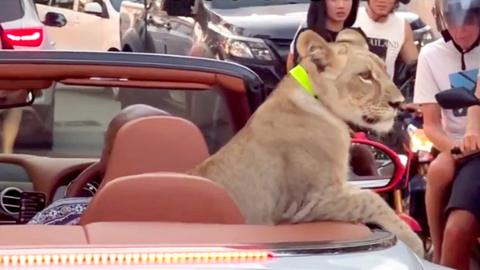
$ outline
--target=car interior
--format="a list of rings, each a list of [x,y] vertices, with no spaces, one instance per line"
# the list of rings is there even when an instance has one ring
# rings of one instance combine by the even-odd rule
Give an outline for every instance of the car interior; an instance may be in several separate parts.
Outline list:
[[[79,225],[71,226],[28,225],[19,222],[16,214],[3,213],[0,217],[0,248],[105,246],[110,245],[154,245],[233,244],[330,243],[350,243],[361,240],[366,241],[375,237],[378,228],[365,225],[337,222],[315,222],[304,224],[257,225],[247,224],[235,203],[225,190],[211,180],[189,175],[188,171],[212,154],[201,128],[190,120],[177,116],[152,116],[134,120],[121,127],[114,141],[112,152],[103,177]],[[207,61],[209,68],[201,71],[179,65],[161,68],[144,65],[121,65],[109,60],[102,64],[90,64],[86,61],[53,61],[41,63],[34,59],[42,59],[42,55],[33,56],[31,62],[0,61],[0,88],[8,84],[11,89],[30,89],[40,91],[52,84],[59,83],[72,86],[121,87],[132,89],[139,87],[152,90],[185,89],[191,92],[217,91],[226,104],[226,111],[233,132],[240,130],[254,111],[250,78],[237,72],[219,71],[212,68],[220,63],[215,61]],[[31,154],[0,154],[0,163],[21,167],[30,183],[28,191],[45,195],[45,206],[65,195],[61,189],[73,182],[75,183],[67,196],[76,194],[96,176],[96,158],[47,157]],[[0,188],[6,191],[6,185]]]

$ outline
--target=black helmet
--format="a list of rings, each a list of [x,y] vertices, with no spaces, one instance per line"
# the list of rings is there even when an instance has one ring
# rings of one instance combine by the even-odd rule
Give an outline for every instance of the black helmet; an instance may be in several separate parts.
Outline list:
[[[480,0],[436,0],[434,8],[434,14],[439,31],[443,31],[448,30],[447,24],[463,25],[471,23],[472,19],[480,15]]]
[[[476,24],[480,22],[479,18],[480,14],[480,0],[435,0],[435,4],[433,9],[433,13],[435,18],[438,30],[441,32],[442,36],[446,42],[451,41],[462,55],[462,70],[465,70],[464,54],[472,50],[480,44],[480,35],[470,48],[464,50],[457,44],[455,42],[448,31],[448,25],[454,25],[461,26],[471,24],[477,20]]]

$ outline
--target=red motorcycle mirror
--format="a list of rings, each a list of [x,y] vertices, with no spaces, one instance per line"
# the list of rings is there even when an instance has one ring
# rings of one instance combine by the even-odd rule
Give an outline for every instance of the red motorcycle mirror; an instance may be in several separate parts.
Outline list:
[[[349,182],[361,188],[366,188],[375,190],[377,192],[384,192],[394,189],[400,182],[404,173],[405,169],[398,154],[383,144],[370,140],[362,133],[357,133],[352,140],[352,151],[349,176]],[[362,157],[357,156],[362,155]]]

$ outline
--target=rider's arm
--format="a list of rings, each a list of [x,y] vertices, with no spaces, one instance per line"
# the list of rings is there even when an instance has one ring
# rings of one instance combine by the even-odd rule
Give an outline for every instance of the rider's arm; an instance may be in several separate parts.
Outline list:
[[[426,135],[436,148],[443,152],[447,151],[448,152],[455,146],[454,141],[444,132],[441,121],[441,110],[439,105],[435,103],[429,103],[421,105],[423,116],[423,125],[424,131]]]
[[[467,133],[471,132],[473,133],[480,134],[480,106],[473,106],[468,109],[468,117],[467,115],[468,120],[467,129]],[[475,90],[475,95],[480,98],[480,83],[477,83],[476,92]]]
[[[444,131],[441,120],[441,109],[436,100],[435,96],[440,90],[435,78],[435,73],[439,68],[431,66],[428,60],[431,53],[436,53],[428,49],[430,48],[424,48],[426,49],[421,51],[418,58],[417,69],[414,92],[414,103],[420,104],[423,115],[423,119],[424,123],[423,126],[425,133],[430,141],[441,151],[450,151],[454,144],[454,143]]]
[[[465,152],[477,151],[480,150],[480,106],[473,106],[468,109],[466,133],[465,134],[462,145],[462,150]],[[480,83],[477,83],[475,94],[478,97],[480,97]]]
[[[405,30],[405,41],[400,52],[401,59],[406,63],[410,63],[414,61],[418,58],[418,50],[414,42],[414,37],[413,32],[408,22],[404,22],[406,23]]]

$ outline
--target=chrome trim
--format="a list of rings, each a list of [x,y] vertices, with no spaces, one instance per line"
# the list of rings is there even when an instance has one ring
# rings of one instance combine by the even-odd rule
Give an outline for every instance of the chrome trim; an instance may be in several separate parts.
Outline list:
[[[378,188],[387,186],[391,180],[391,178],[385,178],[383,179],[369,180],[365,180],[357,181],[353,180],[349,181],[349,183],[359,187],[362,188]]]
[[[383,230],[375,229],[372,236],[364,240],[348,241],[334,241],[328,242],[306,243],[292,243],[276,244],[272,246],[265,246],[273,252],[275,257],[286,257],[310,255],[336,255],[357,252],[368,252],[382,250],[392,247],[397,243],[397,237],[389,232]]]

